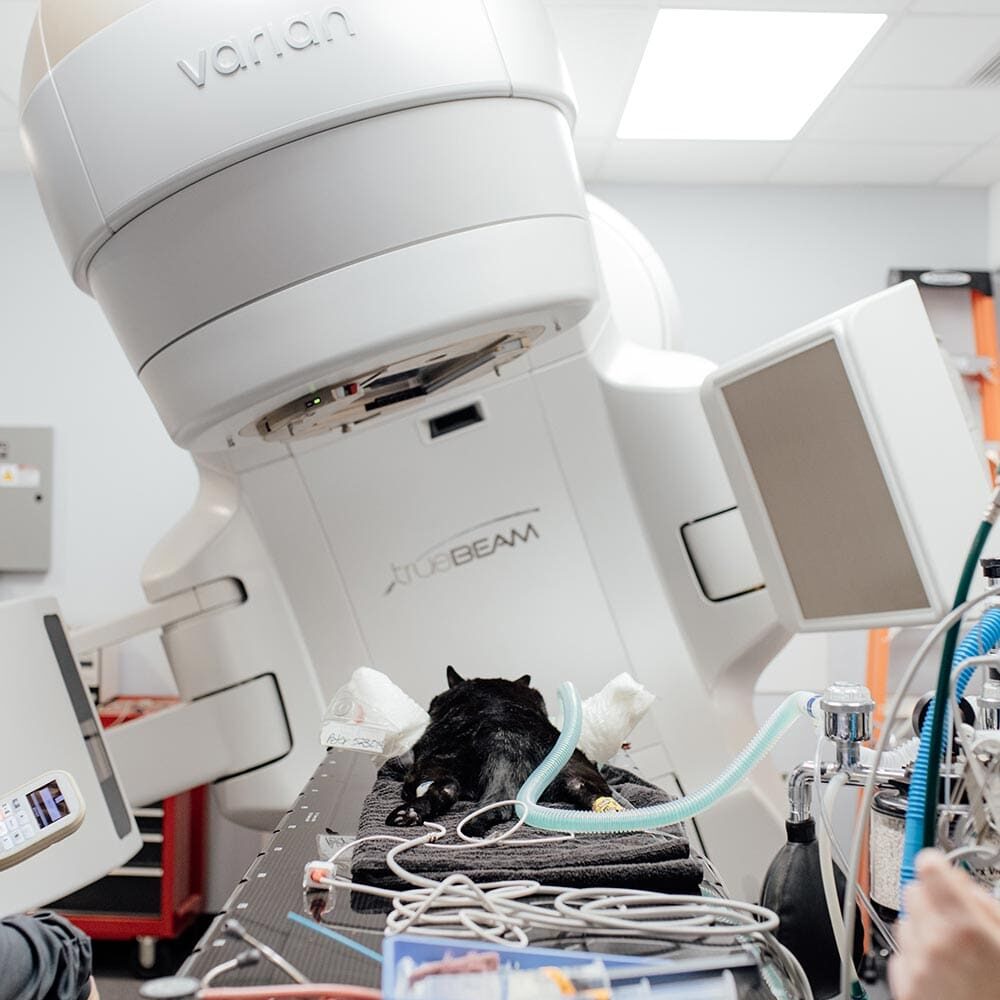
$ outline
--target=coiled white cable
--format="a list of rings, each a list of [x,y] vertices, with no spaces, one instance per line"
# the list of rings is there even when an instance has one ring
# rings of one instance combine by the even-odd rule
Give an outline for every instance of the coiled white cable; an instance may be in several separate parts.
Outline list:
[[[464,833],[465,824],[483,813],[512,801],[488,805],[465,816],[456,830],[462,844],[440,844],[447,831],[441,824],[426,823],[427,832],[412,839],[380,834],[344,845],[328,860],[332,864],[357,844],[380,840],[394,843],[386,857],[387,866],[410,889],[392,890],[366,885],[337,874],[317,880],[323,884],[389,900],[393,906],[386,920],[385,935],[405,933],[483,940],[506,945],[527,946],[529,931],[536,930],[614,937],[638,937],[660,941],[729,944],[751,935],[770,935],[778,926],[778,916],[764,907],[735,900],[624,889],[550,887],[530,879],[479,884],[460,872],[438,882],[407,870],[399,860],[406,852],[425,845],[441,850],[460,851],[491,845],[524,846],[570,839],[574,836],[514,838],[525,822],[519,819],[509,831],[479,840]]]

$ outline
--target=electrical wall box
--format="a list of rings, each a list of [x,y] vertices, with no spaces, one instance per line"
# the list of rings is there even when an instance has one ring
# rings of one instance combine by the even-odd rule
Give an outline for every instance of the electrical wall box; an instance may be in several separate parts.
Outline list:
[[[53,429],[46,427],[0,427],[0,572],[45,572],[50,568],[53,452]]]

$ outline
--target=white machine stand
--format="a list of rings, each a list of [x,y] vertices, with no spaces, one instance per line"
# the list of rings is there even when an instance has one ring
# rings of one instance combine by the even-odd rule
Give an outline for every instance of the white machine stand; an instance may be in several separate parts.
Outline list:
[[[552,703],[557,683],[570,676],[585,695],[626,669],[660,697],[634,743],[644,775],[672,789],[693,789],[717,774],[754,730],[751,697],[756,677],[791,634],[779,622],[699,398],[710,363],[669,349],[670,292],[655,254],[623,219],[585,200],[571,141],[575,104],[540,0],[344,0],[307,9],[296,0],[145,0],[42,0],[23,75],[22,124],[25,145],[52,228],[75,281],[99,301],[173,439],[194,454],[202,479],[195,507],[149,557],[142,580],[151,606],[129,621],[71,637],[79,652],[158,626],[184,704],[108,735],[135,804],[211,779],[223,810],[240,822],[269,828],[312,770],[323,704],[360,664],[378,668],[423,702],[443,687],[447,663],[469,676],[532,676]],[[697,832],[736,895],[752,894],[782,833],[778,775],[765,772],[698,821]],[[344,774],[332,824],[348,830],[370,773]],[[941,515],[966,516],[961,502]]]

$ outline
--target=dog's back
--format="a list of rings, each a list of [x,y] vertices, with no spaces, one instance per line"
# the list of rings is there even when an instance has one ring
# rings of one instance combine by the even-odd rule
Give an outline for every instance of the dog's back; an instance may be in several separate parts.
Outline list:
[[[551,750],[559,735],[547,716],[544,698],[531,686],[528,674],[513,682],[501,679],[465,679],[448,666],[448,689],[433,699],[429,707],[430,724],[413,749],[413,763],[403,782],[403,804],[387,817],[388,825],[411,826],[446,813],[459,798],[486,803],[513,800],[526,779]],[[545,796],[571,802],[579,808],[590,808],[595,799],[610,795],[610,790],[594,766],[577,749]],[[481,836],[494,825],[514,818],[514,806],[505,804],[467,823],[466,829],[472,836]]]

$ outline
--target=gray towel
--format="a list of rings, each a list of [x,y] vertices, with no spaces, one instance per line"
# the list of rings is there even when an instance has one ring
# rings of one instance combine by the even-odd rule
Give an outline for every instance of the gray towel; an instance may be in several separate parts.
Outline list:
[[[575,888],[598,887],[640,888],[654,891],[688,893],[697,891],[703,876],[701,861],[691,857],[690,845],[680,826],[646,833],[578,835],[574,840],[528,847],[484,847],[453,854],[425,846],[408,851],[398,860],[407,870],[439,881],[459,870],[478,882],[533,878],[545,884]],[[404,765],[398,758],[387,763],[379,773],[374,788],[365,801],[359,825],[359,838],[376,835],[419,836],[420,828],[386,827],[385,818],[400,803]],[[352,871],[354,880],[392,889],[404,886],[385,865],[386,842],[361,843],[354,849]],[[637,808],[669,801],[669,794],[624,770],[609,766],[601,769],[617,800]],[[479,804],[460,800],[446,816],[436,820],[449,829],[448,844],[459,840],[452,834],[459,820]],[[511,827],[512,822],[493,827],[491,835]],[[527,827],[514,838],[532,835]]]

